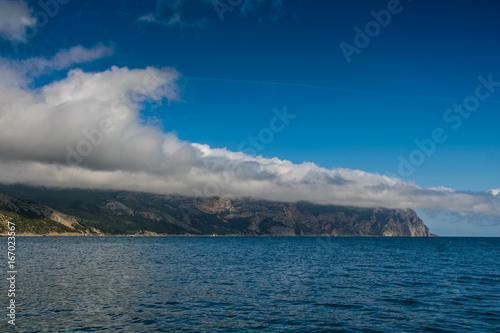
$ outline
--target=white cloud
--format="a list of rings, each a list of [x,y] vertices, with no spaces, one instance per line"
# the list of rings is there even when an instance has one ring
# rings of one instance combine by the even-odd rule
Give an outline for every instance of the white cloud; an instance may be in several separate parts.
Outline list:
[[[157,68],[135,69],[113,67],[105,71],[91,73],[76,69],[71,70],[65,78],[35,90],[10,84],[7,77],[0,72],[0,182],[8,183],[19,182],[49,186],[134,190],[168,194],[175,193],[190,195],[216,195],[234,197],[250,196],[263,199],[285,201],[309,200],[317,203],[359,206],[398,208],[408,207],[439,211],[449,211],[465,218],[480,217],[489,224],[500,224],[500,197],[497,190],[480,193],[459,191],[447,188],[423,188],[396,178],[373,174],[362,171],[338,168],[326,170],[313,163],[296,164],[277,158],[254,157],[243,153],[214,148],[201,144],[181,141],[173,133],[165,133],[158,128],[143,123],[140,119],[140,111],[144,101],[159,103],[179,100],[179,89],[176,83],[180,76],[173,68]],[[79,51],[62,51],[47,61],[52,64],[43,68],[57,70],[84,59],[90,59],[101,52],[84,52],[77,48],[72,48]],[[16,73],[16,69],[5,64],[1,69]]]
[[[156,21],[156,20],[153,13],[148,13],[150,14],[146,14],[138,18],[138,21],[141,21],[151,23],[155,23]]]
[[[494,189],[487,191],[489,192],[493,195],[495,196],[499,196],[500,194],[500,189]]]
[[[81,46],[77,46],[66,50],[62,50],[50,59],[40,58],[32,58],[22,62],[25,68],[31,71],[35,71],[35,75],[56,70],[60,70],[71,67],[75,64],[79,64],[89,62],[111,55],[113,52],[113,47],[100,44],[92,48],[85,48]]]
[[[28,7],[28,4],[24,1],[0,0],[0,37],[7,40],[21,42],[26,42],[25,29],[31,27],[35,27],[36,21],[32,16],[33,12],[32,9]]]
[[[30,79],[44,74],[69,68],[74,65],[89,62],[111,55],[113,52],[113,47],[99,44],[92,48],[85,48],[81,46],[77,46],[59,51],[57,54],[50,58],[36,57],[23,60],[13,60],[0,57],[0,74],[11,76],[10,85],[16,86],[24,84],[30,81]],[[10,81],[4,80],[5,83]]]

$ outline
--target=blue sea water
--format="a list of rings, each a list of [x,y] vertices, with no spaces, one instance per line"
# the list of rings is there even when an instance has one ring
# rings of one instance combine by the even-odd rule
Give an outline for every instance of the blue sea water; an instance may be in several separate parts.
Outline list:
[[[350,238],[284,237],[17,237],[16,324],[15,330],[21,332],[123,331],[128,332],[237,332],[241,331],[316,332],[500,332],[500,238]],[[1,332],[10,329],[5,313],[0,326]],[[7,238],[2,238],[0,250],[6,254]],[[5,306],[7,283],[3,284],[2,299]]]

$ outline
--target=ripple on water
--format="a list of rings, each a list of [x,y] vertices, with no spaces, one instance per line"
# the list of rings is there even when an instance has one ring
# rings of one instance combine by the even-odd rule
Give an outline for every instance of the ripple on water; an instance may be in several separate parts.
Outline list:
[[[19,264],[18,327],[25,331],[40,332],[78,331],[83,332],[112,331],[148,332],[153,331],[227,332],[244,331],[358,332],[500,332],[500,239],[425,238],[334,238],[330,239],[274,237],[270,238],[244,237],[84,237],[20,237],[18,250]]]

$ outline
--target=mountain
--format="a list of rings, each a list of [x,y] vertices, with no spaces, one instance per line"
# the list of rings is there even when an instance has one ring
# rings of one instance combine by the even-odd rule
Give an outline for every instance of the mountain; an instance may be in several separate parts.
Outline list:
[[[423,222],[412,209],[363,208],[327,205],[319,205],[306,202],[289,203],[250,199],[233,199],[214,197],[193,197],[121,191],[43,188],[18,185],[0,185],[0,233],[5,234],[7,230],[7,221],[16,222],[16,234],[109,235],[244,235],[303,236],[314,235],[337,236],[433,236]]]

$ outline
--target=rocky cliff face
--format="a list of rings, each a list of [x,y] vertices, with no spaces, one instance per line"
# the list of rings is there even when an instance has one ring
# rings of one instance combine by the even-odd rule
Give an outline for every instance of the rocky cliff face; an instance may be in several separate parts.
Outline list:
[[[341,236],[432,236],[428,229],[412,209],[361,208],[327,205],[318,205],[306,202],[286,203],[250,199],[204,198],[115,191],[63,190],[2,186],[0,190],[10,194],[0,194],[0,214],[13,213],[30,221],[23,223],[29,232],[34,233],[41,228],[37,225],[41,219],[52,226],[41,229],[52,232],[71,232],[83,234],[132,234],[149,235],[160,234],[193,235],[256,235],[295,236],[308,235]]]
[[[189,206],[194,207],[199,211],[214,216],[221,221],[221,229],[238,229],[243,233],[249,235],[284,235],[288,236],[305,235],[351,236],[432,236],[429,230],[413,210],[409,209],[359,208],[352,208],[348,207],[315,205],[307,202],[289,203],[272,202],[260,200],[236,200],[208,198],[192,200]],[[191,217],[204,214],[194,212]]]

